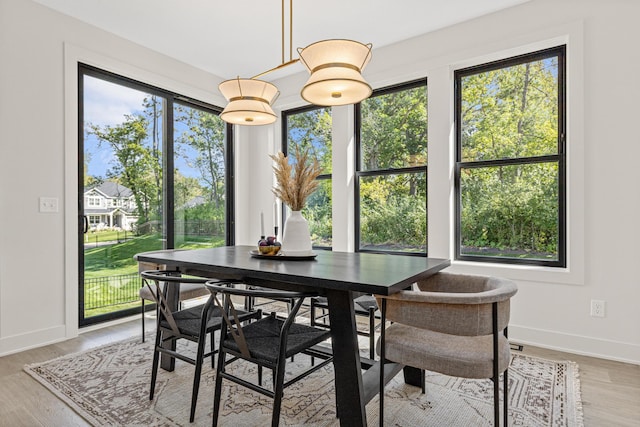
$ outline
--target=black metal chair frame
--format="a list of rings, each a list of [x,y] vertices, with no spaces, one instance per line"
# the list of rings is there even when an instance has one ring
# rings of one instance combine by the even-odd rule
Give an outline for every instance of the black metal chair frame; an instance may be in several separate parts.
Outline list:
[[[279,298],[275,299],[270,299],[267,301],[257,302],[258,297],[252,297],[246,296],[244,304],[247,311],[255,311],[257,307],[261,307],[272,303],[275,301],[286,304],[287,312],[290,312],[292,305],[292,301],[288,299],[283,299]],[[246,285],[246,289],[263,290],[269,290],[269,288],[259,287],[261,286]]]
[[[255,391],[273,399],[272,427],[278,426],[284,389],[328,364],[332,362],[333,357],[323,352],[314,350],[313,346],[329,338],[330,331],[309,326],[295,323],[295,318],[305,298],[317,296],[317,293],[283,291],[260,288],[249,288],[245,289],[235,288],[219,282],[205,284],[211,293],[215,304],[223,309],[225,321],[227,327],[222,329],[219,343],[212,426],[216,426],[219,418],[222,380],[226,379]],[[260,358],[255,355],[255,349],[245,337],[245,329],[254,328],[261,322],[272,322],[276,317],[274,313],[245,327],[238,327],[237,312],[231,299],[232,295],[248,298],[266,298],[274,300],[291,301],[291,308],[286,319],[277,319],[281,324],[281,328],[277,337],[270,337],[275,341],[274,346],[278,344],[278,354],[274,361]],[[273,370],[273,391],[261,386],[262,381],[257,385],[231,374],[226,370],[226,366],[240,359],[257,364],[259,368],[263,367]],[[310,355],[324,360],[285,382],[286,359],[300,353]],[[310,331],[319,332],[310,340],[294,350],[288,347],[289,333],[292,325],[303,326]],[[230,335],[238,350],[224,345]],[[223,302],[218,299],[218,294],[223,295]],[[226,361],[227,354],[233,357]]]
[[[150,299],[143,297],[142,291],[140,293],[141,307],[141,318],[142,340],[143,344],[145,341],[145,316],[147,311],[155,310],[157,316],[158,307],[156,303],[157,299]],[[182,289],[179,302],[181,310],[183,306],[183,301],[187,299],[191,299],[201,297],[206,295],[206,294],[190,296],[182,296]],[[152,289],[148,286],[154,298],[156,298],[157,292]],[[144,302],[148,300],[152,302],[152,303],[148,305]],[[153,270],[156,271],[165,271],[163,270]],[[143,288],[145,285],[143,282]],[[203,289],[205,289],[204,286],[203,284]]]
[[[215,365],[214,356],[216,352],[214,340],[214,334],[216,330],[220,330],[223,323],[220,309],[213,307],[211,294],[204,305],[200,305],[182,310],[173,311],[166,298],[170,288],[169,283],[196,283],[204,285],[212,279],[188,277],[180,277],[179,272],[163,270],[154,270],[141,272],[145,286],[149,287],[156,297],[158,313],[149,400],[153,400],[159,364],[160,354],[166,354],[186,362],[195,366],[190,413],[190,422],[194,421],[202,367],[204,359],[211,356],[212,369]],[[164,345],[178,339],[185,339],[197,343],[197,350],[195,359],[170,348]],[[260,317],[259,313],[251,313],[241,312],[239,316],[241,321]],[[188,327],[187,322],[198,318],[198,328]],[[206,335],[210,335],[210,351],[205,353]],[[160,281],[165,283],[161,292]],[[153,282],[154,288],[149,282]]]
[[[369,332],[357,330],[358,334],[369,338],[369,356],[373,361],[375,358],[375,330],[379,328],[383,324],[380,321],[376,326],[376,313],[379,309],[375,303],[375,298],[371,296],[374,304],[370,305],[367,307],[359,306],[358,302],[354,298],[354,311],[355,315],[368,317],[369,327]],[[326,320],[329,316],[328,311],[328,302],[322,298],[311,298],[310,307],[310,322],[312,326],[322,327],[327,329],[331,327]],[[316,309],[322,310],[322,314],[318,316],[316,314]],[[364,294],[357,298],[368,295]]]

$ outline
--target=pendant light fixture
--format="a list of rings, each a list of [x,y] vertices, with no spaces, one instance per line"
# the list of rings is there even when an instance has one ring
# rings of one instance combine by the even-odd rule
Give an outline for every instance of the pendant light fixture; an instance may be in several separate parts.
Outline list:
[[[275,122],[277,117],[271,106],[279,94],[277,87],[271,83],[256,79],[242,79],[238,77],[237,79],[228,80],[223,82],[219,85],[219,90],[229,102],[226,107],[220,115],[221,119],[229,123],[245,125],[263,125]]]
[[[282,0],[282,53],[281,64],[250,78],[239,78],[223,81],[219,86],[219,90],[229,102],[219,117],[229,123],[243,125],[263,125],[275,122],[277,117],[271,106],[280,94],[277,87],[271,83],[258,79],[262,76],[296,63],[301,60],[311,75],[301,92],[302,98],[315,105],[332,106],[351,104],[359,102],[371,95],[372,89],[360,74],[370,61],[372,45],[349,40],[339,39],[325,40],[313,43],[305,48],[298,48],[300,59],[292,59],[292,32],[293,0],[289,0],[289,61],[285,62],[285,0]]]
[[[312,44],[303,49],[298,49],[301,60],[311,75],[301,92],[302,98],[313,104],[325,106],[334,106],[358,103],[372,94],[372,88],[362,77],[361,73],[371,59],[371,44],[366,45],[356,41],[339,39],[320,41]]]

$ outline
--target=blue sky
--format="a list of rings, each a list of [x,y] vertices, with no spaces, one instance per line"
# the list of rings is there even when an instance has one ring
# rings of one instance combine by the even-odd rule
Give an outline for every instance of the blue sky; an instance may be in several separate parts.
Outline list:
[[[112,152],[105,143],[99,149],[97,138],[93,135],[86,133],[86,124],[90,123],[101,127],[108,126],[114,126],[121,123],[125,120],[125,115],[142,111],[143,100],[148,94],[99,79],[88,76],[84,76],[84,85],[85,153],[89,153],[88,175],[104,177],[113,157]]]
[[[99,147],[97,138],[93,135],[86,133],[87,124],[97,125],[101,127],[118,125],[125,121],[125,116],[144,112],[143,104],[144,98],[151,96],[144,92],[129,88],[90,76],[84,76],[84,89],[85,153],[89,153],[88,175],[104,178],[113,158],[113,151],[104,143]],[[198,171],[192,168],[182,158],[176,158],[176,166],[184,176],[196,177],[200,175]]]

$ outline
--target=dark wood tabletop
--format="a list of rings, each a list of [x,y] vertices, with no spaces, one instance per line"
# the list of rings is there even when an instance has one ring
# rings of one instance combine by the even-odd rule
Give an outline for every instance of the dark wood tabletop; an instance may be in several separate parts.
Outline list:
[[[316,289],[330,289],[387,295],[400,291],[423,277],[426,277],[450,265],[449,260],[425,257],[327,251],[319,250],[315,259],[307,260],[292,260],[264,259],[252,257],[250,252],[256,247],[248,246],[231,246],[205,249],[149,252],[136,255],[137,260],[178,267],[183,271],[207,273],[208,277],[246,279],[288,284]]]
[[[219,279],[239,279],[246,283],[267,287],[301,290],[313,290],[326,295],[328,301],[330,325],[340,325],[331,329],[332,344],[334,360],[336,401],[340,411],[340,426],[367,426],[365,405],[375,395],[377,375],[372,367],[363,376],[358,344],[353,299],[357,293],[389,295],[407,288],[416,281],[434,274],[450,265],[450,261],[446,259],[366,253],[353,253],[329,251],[317,251],[317,256],[309,260],[293,260],[256,258],[251,256],[252,246],[235,246],[205,249],[146,252],[136,255],[137,261],[164,265],[184,273]]]

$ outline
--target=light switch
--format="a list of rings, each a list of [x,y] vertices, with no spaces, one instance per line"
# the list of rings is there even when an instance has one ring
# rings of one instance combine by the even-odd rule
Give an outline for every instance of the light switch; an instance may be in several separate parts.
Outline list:
[[[58,212],[58,198],[52,197],[39,197],[39,212],[44,213],[54,213]]]

